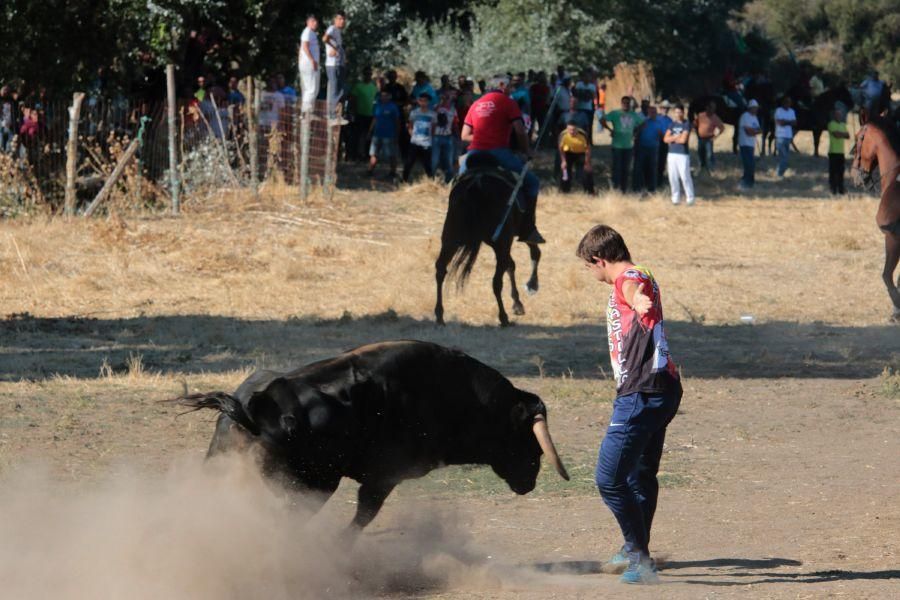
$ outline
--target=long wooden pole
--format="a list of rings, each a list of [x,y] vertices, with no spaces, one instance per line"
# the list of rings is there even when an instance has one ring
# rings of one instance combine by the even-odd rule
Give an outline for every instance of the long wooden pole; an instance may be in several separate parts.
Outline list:
[[[247,90],[248,92],[245,104],[247,108],[247,121],[249,144],[250,175],[252,191],[255,197],[258,193],[259,173],[258,139],[257,120],[259,103],[260,99],[252,76],[247,76]]]
[[[73,103],[69,110],[69,124],[66,157],[66,180],[64,210],[66,217],[74,216],[76,204],[76,187],[77,165],[78,137],[78,127],[81,107],[85,94],[81,92],[76,92],[73,96]]]
[[[140,145],[141,141],[140,137],[136,137],[129,145],[118,162],[112,173],[106,181],[98,194],[84,212],[84,218],[90,217],[97,208],[105,199],[109,194],[113,186],[121,176],[128,163],[135,155]]]
[[[172,200],[172,214],[178,215],[180,208],[177,148],[176,111],[175,65],[170,64],[166,66],[167,84],[167,97],[168,111],[167,115],[168,125],[169,174],[170,193]]]

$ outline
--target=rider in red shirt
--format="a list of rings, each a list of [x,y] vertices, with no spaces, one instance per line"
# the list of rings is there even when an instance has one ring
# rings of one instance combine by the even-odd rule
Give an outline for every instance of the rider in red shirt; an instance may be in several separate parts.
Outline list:
[[[502,167],[518,174],[525,168],[525,161],[512,152],[509,146],[512,133],[516,136],[517,146],[526,149],[528,160],[533,156],[524,126],[521,112],[516,102],[507,95],[509,79],[503,75],[491,78],[489,91],[473,103],[466,115],[461,134],[462,141],[469,143],[469,150],[462,163],[460,170],[461,174],[465,172],[467,159],[477,154],[484,153],[492,155]],[[541,244],[545,241],[536,228],[535,220],[537,199],[539,191],[539,180],[533,172],[529,171],[525,173],[522,188],[526,202],[525,211],[525,218],[519,233],[519,241],[531,244]]]

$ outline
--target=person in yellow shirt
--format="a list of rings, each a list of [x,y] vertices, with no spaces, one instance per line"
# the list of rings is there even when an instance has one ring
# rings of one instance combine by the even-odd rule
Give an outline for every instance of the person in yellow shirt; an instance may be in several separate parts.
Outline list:
[[[570,119],[558,139],[561,172],[560,189],[563,193],[567,193],[571,190],[573,177],[577,176],[580,179],[585,192],[592,195],[595,193],[592,171],[591,158],[591,145],[586,132],[578,127],[578,120]]]
[[[845,145],[849,135],[843,112],[839,108],[835,108],[832,117],[827,126],[827,130],[829,134],[829,151],[828,155],[829,165],[829,186],[833,195],[846,193],[844,183],[845,161]]]

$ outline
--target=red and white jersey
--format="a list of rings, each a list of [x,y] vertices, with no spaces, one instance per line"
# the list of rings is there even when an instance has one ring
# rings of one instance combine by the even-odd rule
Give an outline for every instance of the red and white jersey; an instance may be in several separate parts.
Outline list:
[[[670,355],[663,323],[663,314],[659,286],[649,269],[635,266],[622,273],[616,280],[607,306],[607,329],[611,362],[617,385],[617,395],[624,395],[637,392],[650,393],[665,393],[679,378],[676,365]],[[621,289],[628,280],[644,285],[642,292],[650,298],[653,307],[642,317],[637,314],[625,300]]]
[[[522,119],[522,114],[516,102],[501,92],[494,91],[488,93],[477,100],[472,104],[465,118],[464,123],[472,128],[473,139],[469,145],[469,150],[485,151],[503,148],[508,148],[514,122]]]

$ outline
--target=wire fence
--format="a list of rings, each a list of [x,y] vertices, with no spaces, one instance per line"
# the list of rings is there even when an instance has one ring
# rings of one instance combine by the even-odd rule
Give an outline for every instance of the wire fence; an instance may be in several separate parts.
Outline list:
[[[209,93],[202,99],[178,100],[176,110],[176,179],[180,193],[193,202],[222,189],[243,188],[255,192],[262,183],[274,180],[296,188],[302,198],[315,185],[330,193],[335,184],[340,126],[326,120],[326,101],[317,101],[311,118],[302,119],[298,97],[267,91],[246,95]],[[84,212],[103,191],[103,206],[160,209],[172,204],[167,102],[87,97],[82,102],[77,127],[74,169],[74,210]],[[18,108],[18,119],[10,139],[0,146],[0,216],[8,216],[41,207],[59,213],[65,206],[71,106],[72,99],[43,101]],[[109,180],[122,162],[114,182]]]

